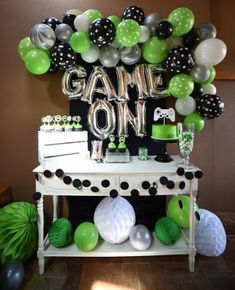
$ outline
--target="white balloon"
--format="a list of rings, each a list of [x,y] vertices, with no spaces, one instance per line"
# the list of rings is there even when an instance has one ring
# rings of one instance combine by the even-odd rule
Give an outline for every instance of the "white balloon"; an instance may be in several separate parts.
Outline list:
[[[166,40],[168,44],[170,50],[175,47],[183,45],[182,44],[182,38],[177,36],[173,36],[173,35],[171,36],[167,39]]]
[[[150,232],[146,226],[139,224],[141,225],[137,225],[131,230],[130,237],[130,242],[133,248],[140,251],[144,251],[148,249],[150,247],[152,240],[152,236]]]
[[[98,60],[100,53],[100,52],[97,46],[96,46],[92,44],[91,43],[90,49],[83,53],[81,53],[81,57],[84,61],[88,63],[92,63]]]
[[[90,23],[89,18],[85,15],[78,15],[74,20],[74,25],[77,31],[87,32],[89,29]]]
[[[210,94],[215,95],[217,91],[216,86],[210,83],[206,85],[203,85],[203,95],[208,94]]]
[[[118,244],[123,242],[128,239],[131,231],[135,224],[135,213],[133,208],[129,202],[121,196],[114,198],[108,196],[103,199],[98,205],[95,210],[94,217],[94,222],[98,230],[100,235],[104,240],[113,244]]]
[[[208,66],[213,66],[221,62],[224,58],[226,56],[227,50],[226,44],[221,40],[216,38],[211,38],[203,41],[196,47],[194,54],[196,63]]]
[[[81,10],[77,9],[70,9],[66,11],[65,14],[66,16],[66,14],[79,15],[83,13]]]
[[[140,38],[139,43],[143,43],[147,41],[149,39],[150,35],[150,31],[148,27],[143,25],[140,25],[141,33],[141,34]]]
[[[196,103],[194,99],[190,96],[189,96],[182,98],[178,98],[176,102],[175,103],[175,108],[177,112],[181,115],[186,116],[194,112],[196,108]]]
[[[119,44],[116,38],[114,38],[113,43],[112,41],[111,46],[115,48],[119,48],[120,46],[120,42]]]

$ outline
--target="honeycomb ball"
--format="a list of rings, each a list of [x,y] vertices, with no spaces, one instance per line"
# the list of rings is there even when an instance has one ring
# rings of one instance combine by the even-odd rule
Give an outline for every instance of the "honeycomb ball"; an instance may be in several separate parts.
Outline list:
[[[100,235],[104,240],[113,244],[118,244],[123,242],[128,239],[130,233],[135,224],[135,213],[133,208],[127,200],[120,196],[115,197],[117,198],[105,197],[98,205],[95,210],[94,217],[94,222],[98,230]]]
[[[195,243],[197,252],[202,255],[212,257],[221,255],[224,251],[226,247],[226,233],[224,229],[223,225],[219,218],[213,213],[209,211],[204,209],[199,210],[200,217],[200,221],[196,224],[195,233]]]
[[[176,243],[176,242],[180,237],[180,229],[174,220],[168,217],[163,217],[158,220],[157,221],[155,225],[155,232],[156,236],[163,244],[168,245],[172,245]]]
[[[71,223],[68,219],[64,218],[60,218],[53,222],[53,223],[49,230],[48,235],[49,241],[52,246],[59,248],[66,246],[71,243],[73,234],[73,231]]]

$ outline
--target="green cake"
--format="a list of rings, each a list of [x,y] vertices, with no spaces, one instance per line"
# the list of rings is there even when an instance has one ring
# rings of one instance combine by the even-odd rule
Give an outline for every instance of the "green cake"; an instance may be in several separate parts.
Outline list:
[[[166,140],[173,139],[177,139],[177,127],[176,125],[172,125],[166,124],[167,125],[157,124],[153,124],[152,127],[152,138],[155,139]]]

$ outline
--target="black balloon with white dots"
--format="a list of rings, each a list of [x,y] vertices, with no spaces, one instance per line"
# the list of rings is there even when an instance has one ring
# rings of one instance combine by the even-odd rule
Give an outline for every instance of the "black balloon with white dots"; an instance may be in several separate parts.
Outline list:
[[[113,42],[115,35],[115,25],[107,18],[101,18],[97,20],[90,25],[89,32],[90,39],[94,45],[98,46],[99,48],[103,48],[108,46]]]
[[[76,54],[67,43],[61,43],[54,46],[51,51],[52,65],[53,63],[54,68],[61,70],[64,70],[70,67],[75,65],[76,59]]]
[[[218,117],[223,113],[224,109],[224,103],[222,99],[216,95],[206,94],[207,95],[202,95],[197,101],[197,111],[200,115],[209,119],[217,118]]]
[[[123,20],[130,19],[134,20],[140,24],[140,25],[143,24],[145,17],[144,12],[140,7],[136,6],[128,6],[124,11],[122,17]]]
[[[185,47],[181,46],[177,46],[177,47],[172,48],[168,54],[166,60],[166,66],[171,72],[176,73],[186,73],[190,71],[193,68],[194,64],[194,59],[189,49]]]

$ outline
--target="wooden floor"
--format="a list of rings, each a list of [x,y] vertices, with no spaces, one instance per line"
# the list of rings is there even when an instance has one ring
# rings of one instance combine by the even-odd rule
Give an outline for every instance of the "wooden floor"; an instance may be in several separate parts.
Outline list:
[[[229,235],[226,250],[222,256],[210,258],[197,255],[196,260],[195,272],[191,274],[188,270],[187,256],[138,257],[130,258],[47,258],[46,270],[43,276],[39,276],[38,271],[37,260],[33,259],[25,265],[26,272],[24,282],[20,290],[172,290],[192,290],[196,289],[205,290],[235,290],[235,235]]]

